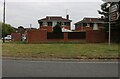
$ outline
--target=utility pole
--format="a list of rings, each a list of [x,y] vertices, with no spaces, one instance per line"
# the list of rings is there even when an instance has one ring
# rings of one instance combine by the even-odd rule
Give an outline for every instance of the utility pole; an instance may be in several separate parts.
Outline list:
[[[2,29],[3,41],[4,44],[5,40],[5,28],[4,30],[5,24],[5,9],[6,11],[5,6],[5,0],[4,0],[3,13],[3,18]]]

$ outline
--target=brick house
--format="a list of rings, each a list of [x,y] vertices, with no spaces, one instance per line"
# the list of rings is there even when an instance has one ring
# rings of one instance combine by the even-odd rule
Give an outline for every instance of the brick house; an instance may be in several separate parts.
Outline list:
[[[91,30],[95,30],[104,29],[104,25],[105,23],[103,19],[101,18],[84,18],[84,19],[80,21],[75,23],[75,30],[78,31],[82,31]]]
[[[39,20],[38,21],[39,25],[39,29],[46,29],[48,33],[49,32],[52,32],[53,31],[53,27],[57,24],[59,23],[62,29],[64,27],[66,29],[70,30],[72,20],[69,20],[69,15],[66,15],[66,18],[62,18],[61,16],[45,16],[47,17]]]

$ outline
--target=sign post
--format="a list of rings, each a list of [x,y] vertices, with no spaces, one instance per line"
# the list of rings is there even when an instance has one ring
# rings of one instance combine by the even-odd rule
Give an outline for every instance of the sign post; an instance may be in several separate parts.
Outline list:
[[[118,20],[120,15],[119,14],[119,6],[116,2],[116,4],[112,5],[109,10],[110,14],[110,21],[117,21]]]
[[[108,42],[109,40],[109,44],[110,46],[111,38],[111,22],[114,22],[118,20],[120,15],[119,16],[119,12],[117,11],[119,11],[119,7],[118,3],[117,3],[113,5],[112,6],[110,2],[109,13],[109,37]]]

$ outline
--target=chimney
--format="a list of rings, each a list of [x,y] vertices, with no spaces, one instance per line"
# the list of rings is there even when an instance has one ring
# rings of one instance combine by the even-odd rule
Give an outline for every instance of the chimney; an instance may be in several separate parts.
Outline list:
[[[69,20],[69,15],[67,13],[66,18],[67,19]]]
[[[101,19],[104,19],[104,16],[101,16]]]

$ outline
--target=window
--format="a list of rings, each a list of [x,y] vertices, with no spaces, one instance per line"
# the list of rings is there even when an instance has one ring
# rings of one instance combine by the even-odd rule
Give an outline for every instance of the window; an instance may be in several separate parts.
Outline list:
[[[67,25],[67,22],[64,22],[64,25]]]
[[[52,26],[52,22],[48,22],[48,26]]]
[[[43,22],[42,22],[39,23],[41,27],[43,24]]]
[[[43,22],[43,26],[47,26],[47,22]]]
[[[66,22],[68,23],[65,25],[70,26],[70,22]]]
[[[87,23],[83,23],[83,26],[87,26]]]
[[[61,22],[57,22],[57,25],[58,23],[61,27]]]
[[[93,27],[93,23],[90,23],[90,27]]]
[[[62,26],[66,25],[64,24],[66,23],[62,22]]]

